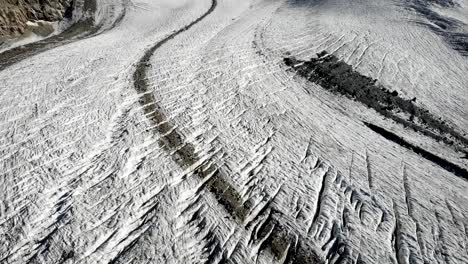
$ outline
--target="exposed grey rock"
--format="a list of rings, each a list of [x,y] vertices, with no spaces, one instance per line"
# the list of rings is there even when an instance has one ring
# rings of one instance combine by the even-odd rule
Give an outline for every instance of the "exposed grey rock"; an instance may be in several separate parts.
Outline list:
[[[47,0],[43,1],[39,0],[0,0],[0,37],[13,37],[24,33],[27,26],[26,21],[33,21],[41,20],[45,21],[60,21],[65,17],[70,15],[73,4],[73,0]]]

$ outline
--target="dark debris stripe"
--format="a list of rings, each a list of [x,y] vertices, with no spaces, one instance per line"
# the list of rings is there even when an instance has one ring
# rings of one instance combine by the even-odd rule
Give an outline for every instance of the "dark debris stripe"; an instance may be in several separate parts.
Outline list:
[[[387,139],[398,144],[399,145],[412,151],[430,161],[436,164],[446,170],[468,181],[468,171],[465,169],[455,164],[425,150],[406,141],[398,135],[391,132],[383,128],[376,125],[370,123],[364,122],[365,125],[372,130]]]
[[[150,91],[147,79],[147,69],[150,65],[149,60],[158,49],[180,34],[188,30],[213,12],[217,5],[217,0],[212,0],[212,5],[202,16],[158,42],[145,53],[138,63],[133,78],[135,90],[142,95],[139,101],[147,117],[154,126],[153,132],[156,136],[165,135],[159,139],[160,146],[168,151],[174,153],[172,157],[181,168],[188,168],[200,160],[196,153],[194,145],[184,142],[183,137],[176,127],[168,121],[163,109],[156,104],[157,100]],[[254,241],[259,241],[268,233],[269,236],[262,245],[262,249],[267,247],[278,260],[287,254],[286,263],[301,263],[308,264],[325,262],[317,253],[311,243],[296,230],[286,223],[284,215],[280,212],[269,213],[268,220],[263,223],[260,236]],[[206,162],[193,171],[194,175],[202,179],[210,179],[205,182],[205,186],[239,225],[242,225],[254,208],[254,202],[249,200],[243,203],[240,195],[234,187],[225,179],[229,178],[222,168],[215,168]],[[265,196],[265,201],[273,201],[271,197]],[[270,228],[271,232],[265,232],[264,228]],[[221,256],[224,262],[225,256]],[[262,210],[261,214],[266,213]]]
[[[377,84],[377,80],[365,76],[354,70],[352,66],[340,60],[335,56],[324,51],[317,54],[317,58],[313,58],[308,61],[296,60],[294,57],[284,58],[284,62],[293,69],[301,76],[336,94],[340,94],[357,101],[375,110],[382,115],[395,121],[396,122],[413,129],[434,140],[443,142],[457,151],[464,152],[468,149],[468,139],[439,117],[434,115],[427,110],[415,104],[416,98],[410,99],[405,99],[400,96],[397,91],[392,91],[381,85]]]
[[[340,60],[335,56],[324,51],[309,61],[301,61],[291,57],[284,59],[285,64],[291,67],[301,76],[336,94],[340,94],[357,101],[376,111],[382,115],[393,120],[426,136],[444,143],[455,150],[464,153],[468,145],[468,140],[448,125],[445,121],[432,115],[429,111],[414,104],[415,98],[410,100],[401,98],[396,91],[391,91],[384,87],[377,84],[377,80],[365,76],[354,70],[351,66]],[[468,172],[463,168],[423,149],[407,142],[400,137],[384,129],[368,123],[364,123],[368,127],[385,138],[413,151],[423,157],[450,172],[468,181]],[[407,118],[402,117],[401,113],[405,114]]]

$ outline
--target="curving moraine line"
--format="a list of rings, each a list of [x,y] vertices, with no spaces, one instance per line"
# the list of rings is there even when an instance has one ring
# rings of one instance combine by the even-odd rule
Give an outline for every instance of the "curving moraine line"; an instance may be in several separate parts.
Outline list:
[[[92,37],[110,30],[116,27],[122,21],[126,14],[126,5],[124,5],[122,11],[110,27],[101,32],[99,31],[104,27],[103,23],[95,24],[94,15],[97,11],[97,0],[84,0],[83,7],[83,12],[85,15],[63,32],[59,34],[46,39],[31,43],[8,50],[4,52],[0,53],[0,71],[2,71],[8,67],[25,59],[51,49],[77,41]]]
[[[188,30],[213,12],[217,5],[217,0],[212,0],[211,7],[201,16],[186,26],[174,32],[151,47],[138,62],[133,77],[134,87],[141,96],[139,101],[147,117],[152,124],[152,129],[155,135],[165,135],[159,138],[159,145],[169,152],[173,153],[172,157],[176,163],[184,169],[196,165],[200,160],[193,145],[185,142],[183,136],[174,125],[170,123],[150,90],[146,72],[150,59],[157,50],[180,34]],[[265,240],[261,248],[268,248],[278,260],[282,259],[286,263],[324,263],[325,260],[316,253],[312,242],[307,239],[297,230],[288,224],[288,217],[278,211],[271,208],[270,212],[266,213],[268,205],[275,197],[267,196],[263,198],[267,205],[258,215],[267,215],[267,220],[257,229],[259,236],[255,241]],[[243,202],[240,195],[232,185],[224,179],[229,178],[222,168],[217,168],[207,161],[196,167],[193,174],[201,179],[205,179],[205,185],[229,214],[233,216],[237,223],[247,229],[251,228],[251,222],[247,224],[249,215],[255,208],[252,201]],[[228,256],[217,250],[211,258],[221,258],[221,263],[226,260]]]

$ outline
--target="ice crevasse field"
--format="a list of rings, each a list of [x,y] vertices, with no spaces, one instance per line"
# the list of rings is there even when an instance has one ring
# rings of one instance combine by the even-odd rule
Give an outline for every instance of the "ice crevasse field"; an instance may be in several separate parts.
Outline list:
[[[468,263],[468,1],[461,0],[75,0],[73,15],[65,26],[51,36],[5,47],[0,54],[0,263],[345,263],[349,264],[370,263]]]

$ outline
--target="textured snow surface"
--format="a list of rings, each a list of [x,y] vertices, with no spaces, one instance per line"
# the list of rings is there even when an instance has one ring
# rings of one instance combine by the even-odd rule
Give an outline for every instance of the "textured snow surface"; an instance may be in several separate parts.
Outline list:
[[[465,138],[468,131],[468,56],[443,33],[427,25],[432,21],[415,7],[419,1],[379,0],[98,0],[94,20],[101,27],[88,37],[79,38],[20,60],[0,70],[0,263],[399,263],[468,263],[468,182],[445,168],[371,130],[365,123],[371,123],[397,134],[404,140],[468,170],[467,145],[456,148],[405,127],[352,99],[332,93],[294,72],[282,60],[290,55],[305,61],[324,50],[406,99],[416,98],[417,105],[435,114]],[[431,0],[423,7],[447,19],[456,18],[459,32],[466,31],[467,1],[455,1],[447,6]]]

